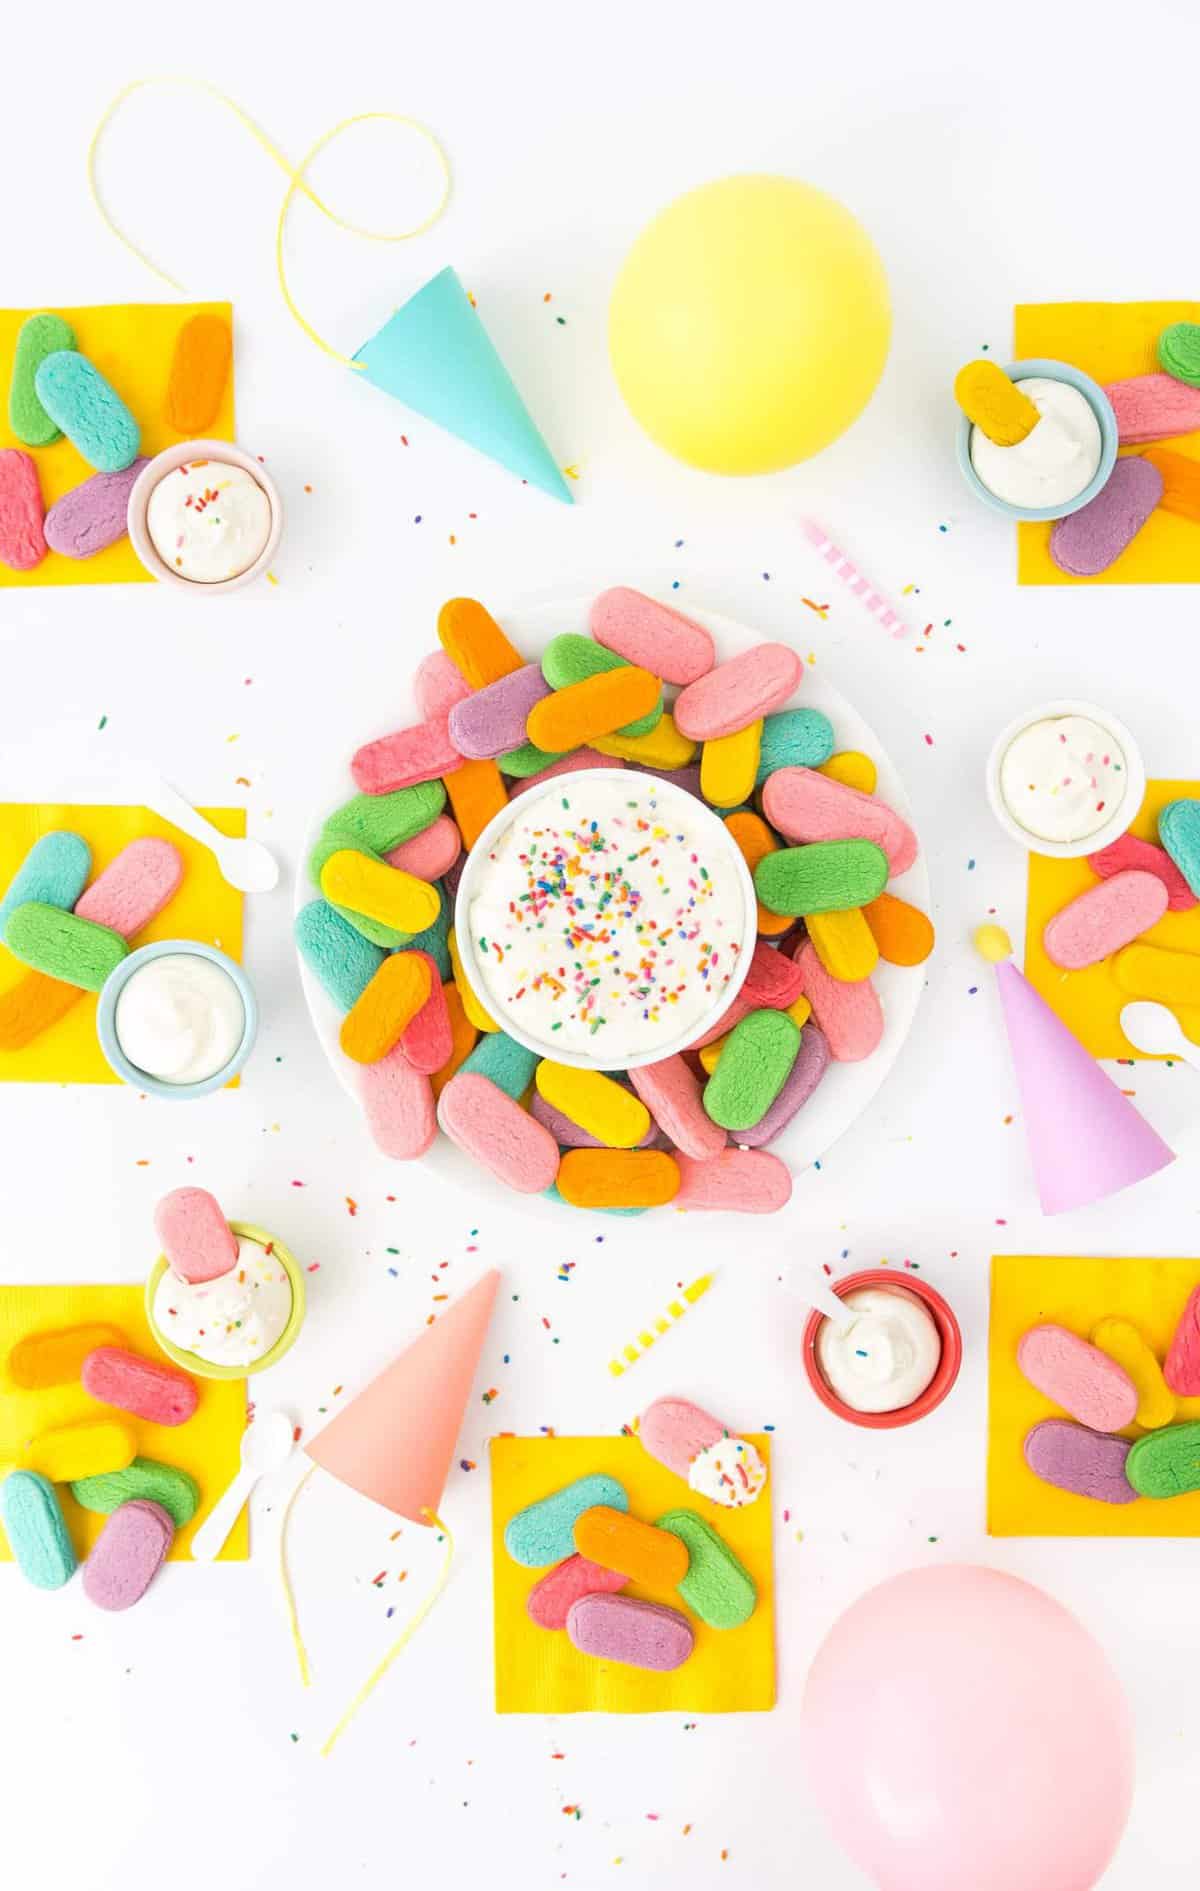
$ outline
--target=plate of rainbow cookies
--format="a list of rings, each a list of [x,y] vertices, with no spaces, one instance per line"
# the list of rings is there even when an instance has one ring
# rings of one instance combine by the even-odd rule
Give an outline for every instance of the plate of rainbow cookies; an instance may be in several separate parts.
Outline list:
[[[899,775],[866,722],[812,664],[722,615],[677,610],[628,586],[595,597],[514,608],[499,621],[475,599],[450,599],[412,680],[373,729],[357,730],[318,797],[297,882],[295,930],[303,987],[319,1040],[383,1155],[434,1162],[447,1180],[567,1207],[633,1213],[659,1207],[774,1213],[790,1199],[793,1177],[815,1162],[869,1105],[897,1058],[913,1022],[933,941],[928,874]]]

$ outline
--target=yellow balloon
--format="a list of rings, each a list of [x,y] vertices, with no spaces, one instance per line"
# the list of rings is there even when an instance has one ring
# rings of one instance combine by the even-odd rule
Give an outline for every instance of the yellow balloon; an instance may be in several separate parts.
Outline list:
[[[863,410],[883,372],[890,336],[890,309],[885,273],[876,249],[857,220],[834,199],[806,184],[780,176],[742,175],[716,181],[685,194],[661,212],[637,238],[615,283],[609,311],[609,352],[619,388],[634,417],[653,440],[687,464],[728,475],[778,471],[818,452],[839,436]]]

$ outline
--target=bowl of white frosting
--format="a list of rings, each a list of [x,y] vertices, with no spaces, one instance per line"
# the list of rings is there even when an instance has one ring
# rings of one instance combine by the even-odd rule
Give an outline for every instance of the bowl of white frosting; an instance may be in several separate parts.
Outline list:
[[[992,811],[1008,836],[1033,853],[1059,858],[1074,858],[1096,853],[1126,833],[1139,812],[1145,792],[1145,768],[1137,742],[1127,727],[1108,711],[1081,699],[1057,699],[1019,715],[1002,730],[990,750],[986,771],[986,787]]]
[[[1035,426],[1024,440],[1013,446],[997,445],[963,413],[958,417],[957,458],[966,484],[984,503],[1012,519],[1029,522],[1056,521],[1081,509],[1104,488],[1117,458],[1118,432],[1115,414],[1105,392],[1092,378],[1068,364],[1051,359],[1031,359],[1011,364],[1003,371],[1035,405],[1048,426]]]
[[[258,1010],[254,991],[242,967],[216,947],[189,940],[165,940],[149,944],[128,955],[112,972],[100,992],[97,1014],[98,1041],[111,1068],[130,1086],[166,1100],[193,1100],[225,1087],[240,1072],[249,1057],[257,1034]]]
[[[833,1283],[833,1292],[844,1302],[846,1317],[841,1323],[815,1310],[806,1324],[802,1358],[811,1387],[824,1407],[848,1422],[871,1429],[891,1429],[914,1423],[941,1405],[957,1379],[962,1357],[961,1330],[949,1304],[914,1272],[898,1276],[889,1269],[863,1270]]]
[[[202,1282],[187,1283],[172,1271],[165,1255],[160,1255],[148,1277],[145,1292],[145,1311],[155,1340],[167,1357],[195,1376],[214,1379],[240,1379],[262,1371],[280,1360],[298,1338],[305,1314],[304,1271],[289,1250],[264,1229],[234,1221],[228,1225],[238,1244],[238,1258],[228,1272]]]
[[[203,595],[222,594],[244,586],[266,572],[278,546],[283,524],[282,502],[277,487],[260,461],[232,443],[208,440],[184,441],[158,454],[143,468],[129,494],[127,529],[140,563],[159,581]]]

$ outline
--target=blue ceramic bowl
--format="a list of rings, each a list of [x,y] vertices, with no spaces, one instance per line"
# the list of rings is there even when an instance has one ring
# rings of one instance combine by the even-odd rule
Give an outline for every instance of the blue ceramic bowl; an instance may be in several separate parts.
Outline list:
[[[965,482],[974,495],[986,505],[1010,519],[1031,522],[1055,521],[1076,512],[1097,496],[1109,479],[1117,457],[1118,431],[1114,411],[1102,388],[1089,376],[1065,363],[1049,359],[1030,359],[1011,364],[1003,371],[1016,383],[1033,378],[1052,379],[1073,387],[1085,397],[1095,414],[1101,433],[1101,458],[1093,479],[1075,498],[1063,504],[1047,508],[1023,509],[1003,500],[990,491],[979,478],[971,462],[970,443],[972,424],[965,414],[960,413],[956,443],[958,463]]]
[[[190,1100],[208,1095],[226,1086],[243,1068],[257,1039],[258,1007],[254,991],[242,967],[215,947],[189,940],[164,940],[143,946],[128,955],[109,976],[98,995],[97,1028],[101,1048],[110,1067],[128,1085],[165,1100]],[[207,959],[222,968],[236,985],[244,1008],[244,1024],[240,1043],[226,1066],[200,1082],[177,1084],[155,1078],[131,1063],[122,1050],[115,1029],[116,1006],[122,989],[134,972],[149,961],[166,955],[188,955]]]

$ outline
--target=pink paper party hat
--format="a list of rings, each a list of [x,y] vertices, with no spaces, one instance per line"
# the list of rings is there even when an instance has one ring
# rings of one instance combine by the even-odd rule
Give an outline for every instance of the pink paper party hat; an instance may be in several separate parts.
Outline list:
[[[1175,1160],[1174,1154],[1011,962],[996,962],[994,966],[1022,1103],[1028,1144],[1043,1212],[1050,1215],[1091,1204],[1157,1172]]]
[[[493,1269],[428,1327],[304,1448],[316,1464],[394,1513],[417,1523],[431,1524],[436,1517],[493,1306],[500,1275]]]

